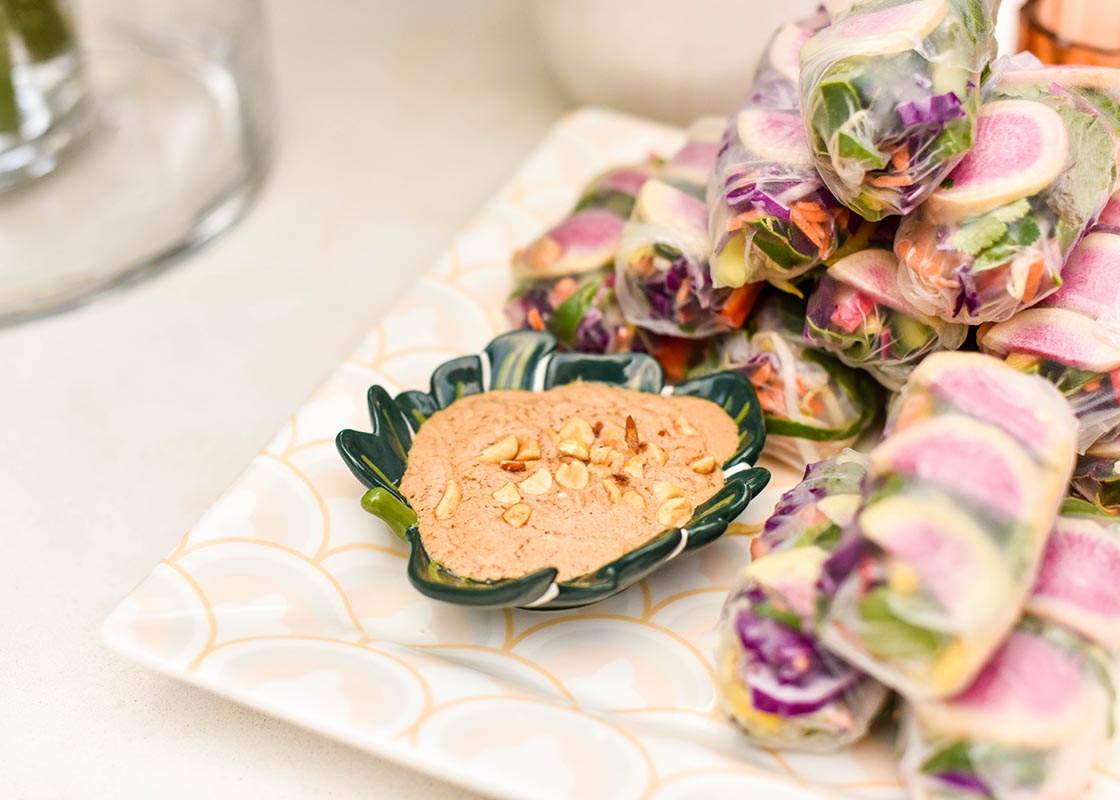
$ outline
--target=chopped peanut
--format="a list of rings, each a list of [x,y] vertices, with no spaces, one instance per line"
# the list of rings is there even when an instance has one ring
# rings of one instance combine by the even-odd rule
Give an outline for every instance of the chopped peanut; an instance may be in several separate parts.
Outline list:
[[[632,490],[630,490],[622,494],[621,501],[626,504],[639,509],[644,509],[646,505],[644,500],[640,494]]]
[[[653,494],[656,501],[660,504],[670,499],[674,498],[683,497],[683,490],[677,485],[667,481],[662,481],[654,484],[653,489]]]
[[[682,414],[675,419],[673,424],[678,433],[685,435],[696,435],[698,432],[691,424],[685,415]]]
[[[613,451],[610,447],[604,446],[597,446],[590,449],[590,461],[594,464],[608,464]]]
[[[707,475],[714,471],[717,465],[714,457],[710,455],[696,459],[689,464],[690,469],[695,473]]]
[[[541,468],[532,475],[519,483],[520,490],[527,495],[542,495],[548,491],[552,485],[552,477],[547,469]]]
[[[519,441],[519,448],[514,458],[519,461],[524,461],[539,460],[542,456],[541,450],[539,442],[536,438],[525,437]]]
[[[455,512],[459,505],[462,498],[461,490],[458,483],[454,480],[449,480],[444,493],[437,505],[434,512],[436,519],[442,520],[449,519]]]
[[[498,463],[512,459],[516,456],[519,448],[517,437],[511,434],[500,439],[490,446],[486,448],[478,454],[477,459],[483,463]]]
[[[651,442],[642,442],[642,452],[647,458],[650,463],[657,466],[663,466],[668,462],[668,457],[664,450]]]
[[[562,464],[558,469],[556,475],[556,482],[566,488],[579,490],[587,487],[589,480],[589,474],[587,466],[583,462],[576,460]]]
[[[494,492],[492,495],[498,501],[506,505],[514,504],[521,500],[521,496],[516,487],[512,482],[507,482],[504,486]]]
[[[591,425],[585,420],[579,417],[572,417],[558,432],[561,439],[574,439],[587,447],[591,446],[595,439]]]
[[[574,438],[567,438],[562,440],[558,443],[557,448],[561,454],[573,457],[585,461],[590,460],[589,446]]]
[[[618,486],[617,483],[612,480],[603,480],[601,484],[606,492],[612,503],[619,503],[621,499],[621,491]]]
[[[691,518],[692,508],[688,501],[682,497],[668,499],[659,506],[657,514],[658,522],[668,528],[675,528],[683,525]]]
[[[531,507],[524,503],[518,503],[506,509],[503,515],[503,519],[509,524],[514,527],[522,527],[527,523],[531,514]]]
[[[633,478],[640,479],[644,479],[644,459],[640,456],[634,456],[625,462],[622,471]]]

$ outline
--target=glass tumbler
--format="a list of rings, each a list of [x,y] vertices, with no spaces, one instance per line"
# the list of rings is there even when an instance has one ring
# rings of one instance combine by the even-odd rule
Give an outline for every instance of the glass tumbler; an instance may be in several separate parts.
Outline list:
[[[0,0],[0,325],[17,322],[76,305],[105,290],[129,284],[162,269],[228,228],[246,211],[267,173],[274,146],[274,107],[263,0]]]

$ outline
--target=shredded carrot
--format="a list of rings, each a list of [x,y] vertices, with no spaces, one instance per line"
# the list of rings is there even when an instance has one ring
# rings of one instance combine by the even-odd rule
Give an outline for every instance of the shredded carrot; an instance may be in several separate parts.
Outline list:
[[[913,182],[912,178],[906,175],[895,175],[888,174],[876,176],[870,179],[869,183],[873,186],[881,188],[910,186]]]
[[[687,339],[672,337],[661,337],[654,347],[654,355],[665,371],[667,378],[671,381],[680,381],[685,377],[693,351],[693,343]]]
[[[829,218],[828,213],[819,204],[809,201],[799,201],[792,204],[792,208],[796,208],[802,217],[807,220],[814,222],[827,222]]]
[[[760,282],[739,287],[731,293],[720,312],[720,317],[726,321],[731,328],[736,329],[740,328],[752,309],[764,284]]]
[[[818,417],[822,417],[825,411],[825,407],[823,402],[818,395],[814,395],[809,401],[809,408],[812,413]]]
[[[773,372],[772,366],[767,360],[755,371],[752,377],[752,383],[762,384],[766,384]]]
[[[573,277],[565,277],[558,281],[554,286],[552,291],[556,300],[555,305],[558,305],[572,295],[578,288],[578,283]]]
[[[1037,296],[1045,269],[1045,259],[1041,254],[1037,254],[1029,266],[1021,302],[1027,304],[1033,301]]]
[[[1120,368],[1112,370],[1109,374],[1109,378],[1112,386],[1114,396],[1115,396],[1118,402],[1120,402]]]
[[[682,304],[687,300],[690,286],[690,279],[686,277],[682,282],[676,294],[675,300],[678,304]]]
[[[824,245],[825,241],[823,228],[817,224],[804,218],[799,209],[791,208],[790,220],[816,246],[820,248]]]
[[[763,411],[769,412],[773,412],[777,410],[781,407],[782,395],[771,387],[765,387],[762,391],[757,393],[760,407]]]
[[[752,209],[730,218],[727,223],[727,231],[730,232],[740,230],[748,224],[757,221],[761,216],[761,211],[757,209]]]
[[[847,228],[850,220],[850,211],[845,207],[841,207],[834,212],[834,217],[837,223],[840,228]]]
[[[1096,379],[1085,384],[1083,388],[1087,392],[1094,392],[1100,389],[1102,383],[1100,379]]]
[[[891,154],[891,163],[895,170],[899,172],[905,172],[909,170],[910,166],[910,155],[906,145],[902,145]]]
[[[545,328],[544,322],[538,309],[532,307],[527,314],[527,320],[531,329],[538,331],[543,331]]]

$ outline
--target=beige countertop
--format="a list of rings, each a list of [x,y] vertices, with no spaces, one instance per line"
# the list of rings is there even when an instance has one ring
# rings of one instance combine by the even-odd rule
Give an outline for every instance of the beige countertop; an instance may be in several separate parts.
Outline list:
[[[442,250],[568,107],[536,53],[525,4],[519,0],[476,0],[468,4],[274,0],[270,3],[281,120],[281,151],[259,204],[237,228],[163,277],[70,314],[0,332],[4,379],[0,399],[0,512],[4,543],[0,569],[0,635],[5,657],[0,673],[0,798],[394,797],[435,799],[465,796],[459,790],[143,669],[104,648],[97,628],[114,605],[152,569],[295,409]]]

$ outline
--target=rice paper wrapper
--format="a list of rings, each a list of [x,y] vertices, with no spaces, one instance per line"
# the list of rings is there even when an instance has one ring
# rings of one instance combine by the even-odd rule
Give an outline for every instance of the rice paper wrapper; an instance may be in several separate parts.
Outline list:
[[[812,17],[782,26],[771,39],[744,106],[729,119],[722,140],[722,146],[708,184],[709,228],[714,248],[710,266],[716,286],[737,286],[763,280],[784,282],[803,273],[832,256],[858,226],[860,220],[830,194],[816,170],[810,154],[801,117],[798,87],[800,49],[806,40],[828,23],[828,15],[821,12]]]
[[[749,736],[763,746],[815,751],[836,749],[862,738],[887,697],[887,690],[819,646],[812,632],[816,586],[827,551],[811,544],[767,555],[748,566],[740,583],[731,591],[720,618],[716,659],[720,705]]]
[[[1120,515],[1120,430],[1113,433],[1099,440],[1080,456],[1074,470],[1072,485],[1076,493],[1105,513],[1112,515]]]
[[[639,193],[632,216],[625,227],[616,258],[616,290],[624,314],[635,325],[660,334],[692,338],[704,338],[737,328],[745,318],[760,287],[718,288],[713,285],[708,266],[711,247],[706,224],[706,208],[703,201],[662,181],[654,180],[646,183]]]
[[[800,92],[809,147],[820,174],[836,199],[869,220],[911,212],[938,186],[974,143],[981,71],[995,55],[994,22],[999,0],[865,0],[839,8],[834,22],[808,40],[801,51]]]
[[[1016,368],[1045,378],[1056,386],[1066,399],[1078,420],[1079,430],[1077,450],[1083,454],[1095,441],[1120,427],[1120,329],[1109,319],[1096,320],[1065,308],[1029,308],[1008,320],[981,330],[977,340],[985,352],[1003,359]]]
[[[591,353],[648,351],[653,337],[636,329],[625,319],[614,291],[614,273],[612,268],[601,268],[595,271],[568,276],[523,280],[513,292],[503,308],[514,329],[529,328],[547,330],[556,336],[561,349]]]
[[[1010,800],[1033,798],[1061,799],[1081,797],[1090,784],[1092,768],[1111,732],[1112,685],[1109,659],[1099,648],[1060,626],[1028,615],[1023,619],[969,687],[950,700],[909,702],[904,712],[900,743],[902,776],[911,797],[971,800],[980,797]]]
[[[643,184],[660,170],[658,162],[652,160],[643,163],[612,168],[596,176],[587,184],[575,206],[566,218],[548,230],[524,248],[514,253],[512,264],[516,281],[522,282],[576,275],[600,269],[613,264],[626,220],[632,211],[635,197]]]
[[[889,250],[869,249],[854,253],[836,262],[822,277],[809,299],[805,324],[805,335],[809,342],[834,354],[847,364],[867,371],[884,386],[896,390],[902,387],[913,368],[930,353],[959,348],[967,335],[967,327],[926,315],[913,306],[898,290],[899,261]]]
[[[757,558],[771,552],[812,545],[831,551],[838,543],[844,529],[852,522],[861,500],[861,489],[868,470],[867,455],[845,448],[835,456],[807,466],[803,478],[798,484],[781,495],[761,534],[752,543],[752,555]]]
[[[916,213],[902,220],[894,246],[904,265],[899,284],[904,295],[924,313],[971,324],[1004,321],[1018,311],[1041,301],[1060,287],[1063,267],[1074,246],[1096,221],[1116,186],[1116,120],[1094,103],[1089,95],[1059,85],[1068,68],[1003,71],[995,80],[979,112],[976,145]]]
[[[1074,460],[1075,420],[1052,385],[978,353],[933,354],[920,365],[893,408],[883,441],[871,451],[862,507],[824,568],[821,586],[825,598],[819,632],[826,647],[909,698],[947,697],[959,692],[971,682],[1014,624],[1030,590],[1052,524],[1066,489]],[[944,394],[948,386],[964,395]]]
[[[846,365],[821,350],[810,347],[801,334],[804,317],[804,303],[791,296],[771,291],[763,295],[749,321],[749,328],[719,336],[705,347],[702,360],[691,370],[696,376],[726,370],[740,371],[750,379],[759,399],[767,430],[766,454],[797,470],[831,457],[852,444],[875,422],[882,404],[882,392],[864,373]]]

